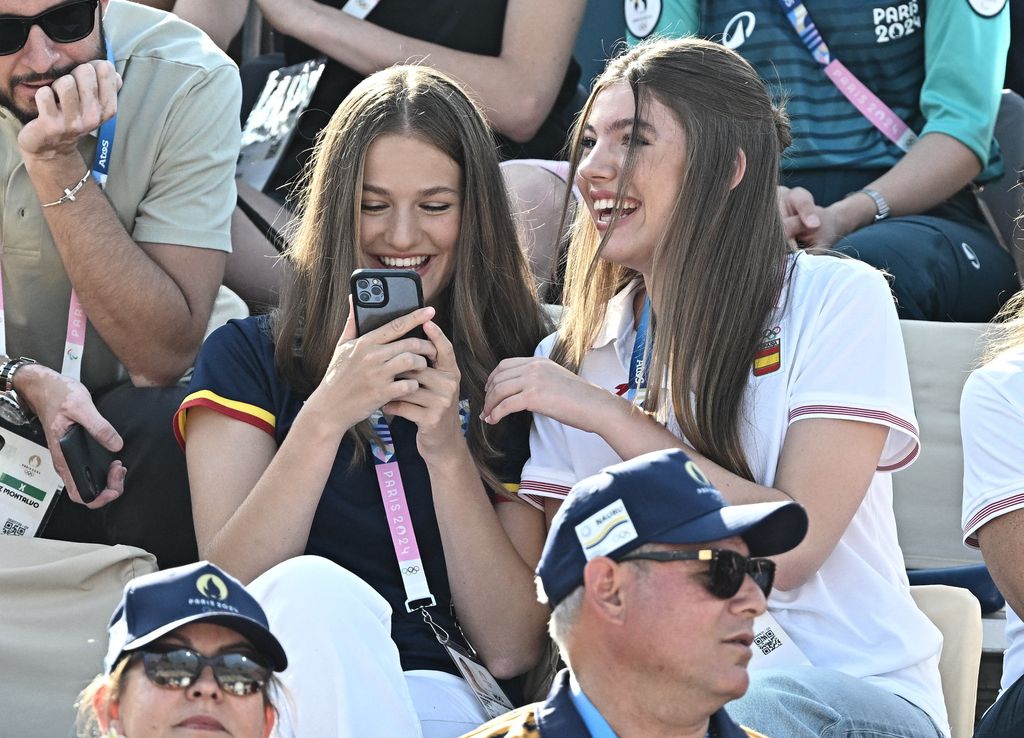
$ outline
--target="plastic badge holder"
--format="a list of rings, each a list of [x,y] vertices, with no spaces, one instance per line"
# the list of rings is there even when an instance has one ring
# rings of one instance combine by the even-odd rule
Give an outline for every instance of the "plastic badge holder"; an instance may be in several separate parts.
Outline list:
[[[750,669],[770,667],[803,666],[810,666],[811,662],[771,614],[767,610],[754,620],[754,642],[751,647],[752,655],[749,665]]]
[[[42,430],[37,421],[21,426],[14,426],[0,419],[0,518],[0,535],[34,537],[43,529],[63,488],[63,481],[53,468],[52,461]]]

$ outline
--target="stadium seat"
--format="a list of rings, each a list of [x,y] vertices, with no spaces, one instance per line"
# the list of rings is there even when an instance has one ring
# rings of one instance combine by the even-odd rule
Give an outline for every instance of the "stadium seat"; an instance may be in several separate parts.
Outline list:
[[[918,606],[943,634],[944,642],[939,664],[944,699],[948,714],[952,738],[970,738],[973,734],[982,643],[982,624],[978,601],[966,589],[941,585],[911,586],[911,592]]]

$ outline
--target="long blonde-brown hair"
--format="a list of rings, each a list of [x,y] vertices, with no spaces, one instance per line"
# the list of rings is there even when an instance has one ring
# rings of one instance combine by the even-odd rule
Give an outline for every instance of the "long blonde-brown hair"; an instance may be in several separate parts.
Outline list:
[[[668,108],[685,133],[686,161],[681,182],[663,184],[679,190],[666,230],[655,247],[649,287],[654,318],[645,409],[657,411],[668,406],[687,440],[701,454],[742,477],[753,478],[740,441],[742,401],[749,380],[753,358],[784,281],[788,247],[777,203],[779,157],[790,142],[789,124],[784,112],[773,104],[765,86],[751,66],[737,54],[717,44],[693,38],[644,42],[611,61],[597,81],[572,137],[572,172],[578,170],[584,127],[597,96],[613,84],[628,83],[635,100],[634,127],[638,129],[645,110],[656,102]],[[615,223],[601,239],[589,213],[582,208],[575,221],[566,270],[565,309],[552,359],[577,372],[604,320],[605,304],[614,294],[639,275],[633,270],[599,259]],[[636,136],[632,138],[619,178],[617,200],[621,203],[637,158]],[[747,161],[741,181],[732,186],[741,150]]]
[[[1024,346],[1024,289],[1013,295],[1004,305],[987,329],[985,334],[986,344],[983,362],[991,361],[1004,352],[1013,349]]]
[[[501,488],[487,461],[496,458],[501,433],[528,433],[529,413],[521,413],[496,427],[486,426],[476,418],[482,409],[486,379],[501,359],[529,355],[549,328],[536,299],[531,276],[520,249],[499,167],[494,141],[479,109],[453,79],[426,66],[399,66],[373,74],[362,82],[343,101],[319,136],[307,172],[300,206],[301,218],[286,256],[291,272],[273,321],[276,369],[299,392],[309,393],[322,380],[348,315],[349,274],[360,266],[359,225],[364,157],[375,138],[388,133],[416,137],[444,152],[461,168],[462,206],[453,277],[435,301],[439,324],[453,343],[462,378],[462,396],[471,402],[468,444],[488,486],[499,492]],[[356,461],[364,460],[371,429],[365,421],[348,432],[356,442]]]

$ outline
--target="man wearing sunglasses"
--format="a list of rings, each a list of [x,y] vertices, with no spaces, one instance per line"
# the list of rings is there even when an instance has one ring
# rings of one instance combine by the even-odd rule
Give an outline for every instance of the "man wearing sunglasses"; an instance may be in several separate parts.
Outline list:
[[[197,29],[167,14],[124,0],[0,0],[0,223],[4,344],[0,349],[0,390],[16,401],[25,416],[38,415],[53,462],[68,488],[42,535],[76,541],[133,544],[153,552],[164,567],[196,560],[184,465],[168,428],[183,391],[174,386],[190,366],[208,323],[230,245],[230,217],[235,203],[234,164],[238,154],[240,87],[236,66]],[[103,465],[92,509],[117,501],[100,515],[85,510],[57,440],[76,422],[118,459]]]
[[[760,557],[778,555],[799,545],[807,530],[806,512],[794,501],[729,506],[690,459],[680,450],[652,452],[610,467],[577,483],[553,520],[537,571],[541,596],[553,609],[549,630],[569,668],[559,673],[547,700],[502,716],[469,735],[475,738],[526,738],[533,736],[572,738],[636,735],[670,735],[682,738],[737,738],[760,735],[733,723],[721,707],[746,692],[755,617],[764,612],[774,576],[774,561]]]

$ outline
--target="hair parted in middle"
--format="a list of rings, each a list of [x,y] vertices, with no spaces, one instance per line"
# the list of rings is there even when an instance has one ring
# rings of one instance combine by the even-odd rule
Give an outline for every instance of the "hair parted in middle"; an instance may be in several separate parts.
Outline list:
[[[753,478],[740,441],[742,402],[756,350],[786,278],[788,247],[777,202],[780,156],[791,140],[786,112],[772,103],[766,87],[752,67],[736,53],[714,42],[690,38],[646,41],[612,60],[597,81],[572,134],[572,173],[578,171],[585,126],[597,97],[611,85],[628,84],[635,100],[634,127],[638,129],[653,102],[665,106],[685,133],[686,161],[681,181],[663,183],[679,191],[666,228],[654,250],[650,289],[654,325],[645,409],[662,415],[669,409],[687,439],[702,456],[749,480]],[[635,271],[600,259],[602,248],[615,229],[614,220],[602,239],[587,211],[581,208],[574,223],[566,270],[565,309],[552,359],[577,372],[602,325],[607,301],[639,275]],[[618,179],[616,213],[626,191],[637,160],[637,138],[632,136]],[[747,161],[741,180],[733,184],[741,156]]]
[[[497,426],[485,426],[477,417],[483,406],[486,379],[501,359],[530,355],[548,330],[518,238],[500,171],[494,140],[481,112],[455,80],[430,67],[406,65],[383,70],[365,79],[345,98],[319,136],[307,168],[300,203],[300,220],[285,255],[290,271],[273,324],[276,366],[289,385],[301,392],[311,392],[323,378],[348,316],[349,274],[360,265],[360,218],[364,161],[370,145],[381,135],[395,134],[417,138],[439,149],[457,164],[461,173],[461,216],[452,278],[435,300],[436,321],[453,344],[462,378],[462,396],[469,399],[471,410],[467,441],[489,488],[503,491],[487,462],[495,457],[496,439],[503,433],[528,432],[530,413],[520,413]],[[356,436],[356,460],[365,459],[366,442],[373,437],[368,421],[349,431]]]

